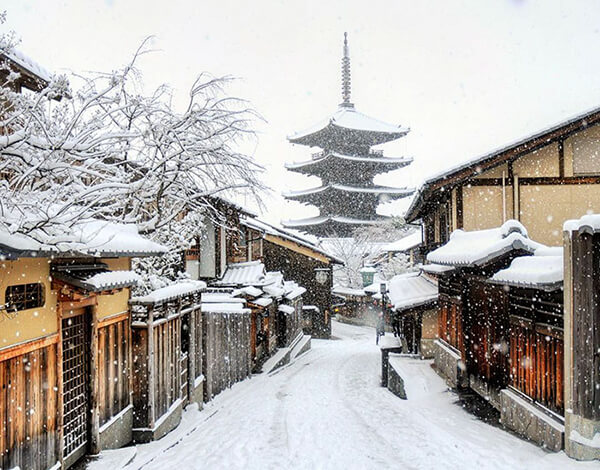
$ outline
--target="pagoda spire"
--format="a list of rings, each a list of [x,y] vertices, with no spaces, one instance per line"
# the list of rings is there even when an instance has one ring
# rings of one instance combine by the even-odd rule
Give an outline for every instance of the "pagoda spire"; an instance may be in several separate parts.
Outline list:
[[[348,107],[355,107],[350,101],[351,91],[351,81],[350,60],[348,43],[347,36],[347,31],[344,34],[343,59],[342,57],[342,95],[343,101],[339,106]]]

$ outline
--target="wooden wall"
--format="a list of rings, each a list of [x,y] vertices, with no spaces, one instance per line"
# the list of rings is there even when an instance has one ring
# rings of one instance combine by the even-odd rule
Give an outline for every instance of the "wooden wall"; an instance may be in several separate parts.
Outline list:
[[[6,350],[0,354],[0,468],[43,469],[52,467],[60,458],[58,414],[59,399],[58,392],[57,349],[58,344],[56,335],[52,337],[51,344],[43,345],[26,353],[11,357]]]
[[[130,404],[130,367],[129,346],[131,342],[131,330],[128,312],[100,325],[98,332],[98,398],[100,427],[124,409]]]
[[[331,292],[332,284],[332,274],[330,270],[326,284],[319,284],[315,278],[315,269],[330,269],[331,265],[324,263],[265,240],[264,245],[264,263],[267,271],[281,271],[286,279],[295,281],[308,290],[303,295],[303,305],[314,305],[318,307],[321,315],[313,317],[312,329],[306,333],[318,338],[329,338],[331,334],[331,324],[332,302]]]

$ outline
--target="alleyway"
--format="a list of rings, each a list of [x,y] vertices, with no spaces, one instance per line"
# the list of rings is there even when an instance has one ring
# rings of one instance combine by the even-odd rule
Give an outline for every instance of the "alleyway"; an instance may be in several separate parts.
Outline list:
[[[148,445],[105,452],[100,460],[90,465],[90,469],[115,470],[127,464],[127,469],[168,469],[225,468],[229,469],[280,468],[358,468],[446,469],[515,468],[594,468],[598,464],[574,462],[562,454],[550,454],[499,429],[486,425],[465,412],[426,362],[407,359],[414,372],[407,382],[408,401],[401,400],[379,386],[379,350],[375,345],[372,329],[334,323],[335,341],[313,341],[313,349],[286,368],[269,376],[256,376],[221,394],[201,412],[188,411],[181,426],[162,440]]]

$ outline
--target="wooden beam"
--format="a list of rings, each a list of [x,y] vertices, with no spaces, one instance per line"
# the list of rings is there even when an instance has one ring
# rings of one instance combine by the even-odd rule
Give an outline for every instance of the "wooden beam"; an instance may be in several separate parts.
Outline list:
[[[0,350],[0,362],[8,360],[48,346],[57,343],[59,338],[58,332],[45,337],[36,339],[8,347],[4,349]]]
[[[324,255],[307,247],[301,245],[286,239],[270,234],[266,234],[264,239],[267,241],[295,252],[322,262],[326,264],[330,264],[330,259]]]
[[[100,320],[98,320],[98,328],[102,328],[110,325],[116,323],[129,319],[129,315],[130,315],[129,311],[125,311]]]
[[[564,177],[564,141],[565,140],[561,139],[558,142],[558,155],[559,173],[559,177],[562,178]]]
[[[91,419],[90,442],[90,452],[92,455],[100,453],[100,441],[99,432],[100,426],[99,405],[99,401],[98,397],[100,384],[99,383],[98,338],[98,333],[99,325],[97,308],[93,308],[91,312],[92,318],[92,322],[90,342],[90,403]]]

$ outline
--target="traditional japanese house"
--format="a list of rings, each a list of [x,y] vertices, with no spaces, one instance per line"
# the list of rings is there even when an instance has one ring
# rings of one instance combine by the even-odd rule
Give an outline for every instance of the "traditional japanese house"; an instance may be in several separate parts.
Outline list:
[[[534,256],[519,257],[514,259],[509,267],[494,274],[489,282],[504,286],[508,294],[509,339],[507,344],[509,351],[509,386],[501,392],[501,420],[503,425],[552,450],[559,451],[563,448],[564,429],[564,358],[563,285],[563,247],[537,249]]]
[[[417,272],[395,276],[387,282],[387,296],[392,307],[392,316],[396,316],[400,324],[400,331],[404,339],[403,346],[404,353],[417,354],[424,358],[433,358],[434,344],[438,334],[437,311],[438,288],[436,282],[422,273]]]
[[[600,149],[600,109],[597,108],[543,130],[428,179],[418,192],[405,216],[407,222],[422,221],[425,253],[446,242],[452,230],[461,229],[469,231],[498,227],[508,219],[517,219],[527,227],[531,238],[550,246],[562,246],[562,223],[573,215],[600,211],[600,160],[597,156]]]
[[[297,234],[273,226],[255,218],[244,217],[241,224],[253,233],[262,232],[262,259],[267,270],[281,272],[288,281],[295,281],[307,290],[303,295],[303,302],[305,306],[312,307],[303,310],[305,316],[303,320],[305,333],[317,338],[329,338],[331,334],[332,299],[331,295],[333,274],[332,275],[333,264],[344,264],[341,260],[332,255],[315,243]]]
[[[140,279],[130,268],[131,257],[161,255],[166,249],[139,236],[135,227],[97,221],[89,221],[65,230],[59,239],[72,241],[53,244],[40,242],[43,231],[29,236],[1,231],[0,236],[0,358],[0,468],[46,469],[58,465],[68,467],[84,454],[124,445],[131,441],[133,413],[131,397],[133,377],[131,373],[132,362],[131,321],[129,306],[129,288]]]
[[[133,384],[133,442],[146,442],[160,438],[173,429],[179,424],[183,408],[190,402],[203,405],[203,331],[200,295],[207,285],[200,281],[186,281],[156,290],[145,296],[131,298],[134,379]]]
[[[508,353],[509,323],[506,307],[507,295],[503,287],[491,284],[487,280],[498,271],[507,267],[515,257],[531,254],[541,245],[529,239],[525,229],[518,221],[509,221],[498,228],[469,232],[455,231],[446,244],[431,252],[427,257],[430,262],[456,268],[439,276],[439,299],[438,338],[434,343],[435,364],[439,373],[445,377],[450,385],[456,387],[469,387],[490,401],[495,407],[500,407],[499,391],[509,383]]]

